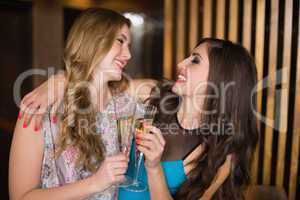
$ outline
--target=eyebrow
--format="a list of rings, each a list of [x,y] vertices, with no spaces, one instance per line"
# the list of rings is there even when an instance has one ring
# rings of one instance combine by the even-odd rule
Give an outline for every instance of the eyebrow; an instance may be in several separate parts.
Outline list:
[[[129,39],[123,34],[120,35],[127,41]]]
[[[201,55],[198,53],[194,52],[193,51],[192,56],[198,56],[202,59],[203,59]]]

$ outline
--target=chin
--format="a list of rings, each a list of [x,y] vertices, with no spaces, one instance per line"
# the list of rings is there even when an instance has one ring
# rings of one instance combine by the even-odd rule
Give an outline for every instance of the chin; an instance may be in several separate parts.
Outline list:
[[[183,88],[179,86],[179,85],[175,83],[173,87],[172,88],[172,92],[173,92],[178,95],[181,96],[185,95],[184,94]]]
[[[122,79],[122,75],[121,74],[117,75],[118,74],[114,74],[109,76],[109,81],[120,81]]]

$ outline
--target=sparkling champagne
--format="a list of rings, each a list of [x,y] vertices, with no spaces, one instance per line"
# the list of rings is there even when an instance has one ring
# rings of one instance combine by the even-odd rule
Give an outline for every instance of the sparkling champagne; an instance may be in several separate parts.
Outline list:
[[[125,116],[127,117],[122,117],[117,119],[118,135],[119,148],[121,152],[125,153],[128,152],[131,144],[132,135],[134,118],[133,116]]]

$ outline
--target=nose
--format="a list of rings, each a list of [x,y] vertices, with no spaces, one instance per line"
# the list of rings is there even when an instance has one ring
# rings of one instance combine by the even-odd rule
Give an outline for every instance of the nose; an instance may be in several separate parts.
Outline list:
[[[177,71],[180,72],[183,68],[184,70],[185,64],[185,60],[182,61],[177,64]]]
[[[123,48],[121,56],[122,58],[123,59],[127,61],[131,59],[131,55],[130,50],[128,46],[127,46]]]

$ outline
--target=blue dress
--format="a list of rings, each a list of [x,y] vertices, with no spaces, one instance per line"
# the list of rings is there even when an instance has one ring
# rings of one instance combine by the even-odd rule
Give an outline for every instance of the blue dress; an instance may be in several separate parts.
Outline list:
[[[175,194],[176,191],[183,182],[187,179],[186,175],[184,171],[183,161],[181,160],[175,160],[173,161],[162,161],[161,164],[163,169],[167,184],[169,190],[171,194]],[[150,195],[149,190],[142,192],[133,192],[127,191],[123,188],[119,188],[119,195],[118,195],[120,200],[150,200]],[[133,143],[133,148],[131,148],[130,159],[129,165],[127,173],[128,176],[133,177],[134,171],[134,162],[133,162],[135,158],[134,147],[135,146]],[[148,183],[146,170],[144,165],[144,161],[142,164],[141,169],[139,175],[139,180],[146,184]]]

